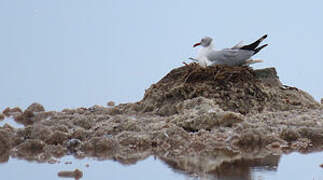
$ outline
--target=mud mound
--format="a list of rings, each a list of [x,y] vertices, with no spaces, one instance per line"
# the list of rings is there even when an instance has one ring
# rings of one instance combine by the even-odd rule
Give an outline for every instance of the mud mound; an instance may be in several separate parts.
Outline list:
[[[212,170],[214,166],[218,164],[215,149],[230,149],[236,152],[242,152],[259,155],[260,150],[265,155],[269,153],[283,154],[293,151],[310,152],[323,149],[323,107],[318,109],[307,109],[271,112],[243,115],[236,112],[222,110],[213,100],[203,97],[184,100],[175,107],[178,113],[170,116],[159,116],[153,113],[121,114],[116,114],[112,107],[95,106],[90,108],[67,109],[61,112],[44,112],[34,113],[28,124],[23,121],[15,121],[24,124],[24,128],[15,128],[7,124],[0,126],[0,162],[5,162],[9,160],[9,156],[42,162],[49,162],[65,155],[73,155],[77,158],[92,157],[100,159],[112,159],[125,164],[132,164],[151,155],[155,155],[162,158],[171,159],[181,162],[184,157],[194,157],[202,159],[210,159],[210,165],[202,169]],[[10,123],[11,119],[7,117],[4,121]],[[192,164],[191,168],[195,169],[196,165]],[[198,161],[192,158],[192,163]]]
[[[323,107],[308,94],[296,88],[282,85],[278,78],[274,68],[258,70],[253,70],[247,67],[231,67],[221,66],[202,68],[195,64],[191,64],[173,70],[157,83],[151,86],[146,92],[144,98],[140,102],[123,104],[105,107],[97,105],[87,108],[65,109],[60,112],[51,111],[47,112],[41,104],[35,102],[23,111],[19,108],[7,108],[3,111],[3,115],[13,117],[2,120],[0,128],[0,162],[7,162],[11,156],[41,162],[50,162],[65,155],[72,155],[77,158],[92,157],[100,159],[111,159],[124,164],[132,164],[153,155],[161,159],[174,168],[195,174],[209,172],[213,172],[217,175],[221,173],[221,168],[228,168],[228,163],[241,164],[248,163],[254,160],[263,159],[274,153],[278,155],[295,151],[304,152],[323,151]],[[22,128],[16,128],[9,125],[12,119],[25,126]]]
[[[187,99],[191,99],[197,97],[203,97],[214,100],[215,103],[219,105],[222,110],[229,111],[238,112],[242,114],[257,113],[264,111],[282,111],[308,108],[312,109],[321,106],[310,95],[305,92],[294,87],[289,87],[281,84],[277,75],[275,68],[270,68],[255,70],[248,67],[231,67],[219,65],[214,67],[201,68],[198,64],[192,63],[192,64],[175,69],[170,72],[158,82],[154,84],[146,91],[143,100],[139,101],[140,109],[144,112],[153,112],[165,116],[173,115],[178,113],[176,106],[181,102]]]

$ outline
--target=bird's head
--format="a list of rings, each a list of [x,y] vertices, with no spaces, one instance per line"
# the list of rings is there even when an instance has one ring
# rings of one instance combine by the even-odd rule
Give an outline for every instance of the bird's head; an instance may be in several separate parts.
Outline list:
[[[200,42],[193,45],[193,47],[195,47],[201,45],[203,47],[207,47],[211,45],[213,39],[211,37],[205,36],[207,37],[202,38]]]

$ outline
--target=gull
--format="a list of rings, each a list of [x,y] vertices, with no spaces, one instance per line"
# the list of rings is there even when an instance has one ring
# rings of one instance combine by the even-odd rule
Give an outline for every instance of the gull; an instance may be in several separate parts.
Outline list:
[[[258,47],[261,42],[268,36],[264,35],[256,41],[252,43],[247,45],[243,45],[242,42],[239,43],[231,48],[227,48],[220,50],[215,50],[213,47],[213,39],[209,37],[206,37],[202,38],[200,42],[193,45],[193,47],[202,46],[199,51],[197,57],[198,58],[189,58],[192,60],[198,61],[199,64],[204,67],[209,66],[213,66],[219,64],[221,64],[231,66],[243,66],[252,64],[260,62],[262,62],[262,60],[254,60],[250,59],[253,55],[257,54],[260,50],[267,46],[268,44],[263,45],[259,47]]]

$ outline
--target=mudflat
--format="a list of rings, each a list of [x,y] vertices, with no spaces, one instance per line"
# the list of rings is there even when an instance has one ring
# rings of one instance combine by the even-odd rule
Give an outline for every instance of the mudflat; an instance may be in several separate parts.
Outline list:
[[[229,161],[254,160],[271,159],[277,163],[281,154],[294,151],[303,152],[321,151],[323,147],[323,106],[312,98],[309,94],[295,87],[286,86],[281,83],[274,68],[255,70],[248,67],[235,67],[219,66],[202,68],[193,63],[173,70],[146,91],[143,99],[135,103],[120,104],[116,106],[112,102],[106,107],[96,105],[89,108],[65,109],[60,112],[48,111],[40,104],[34,103],[23,111],[19,108],[6,108],[0,115],[0,120],[7,116],[24,125],[24,128],[16,128],[6,124],[0,127],[0,162],[8,162],[9,156],[49,163],[52,159],[73,154],[76,158],[93,157],[100,159],[112,159],[125,164],[132,164],[151,155],[157,156],[171,166],[177,169],[193,173],[213,171],[216,167],[223,166]]]

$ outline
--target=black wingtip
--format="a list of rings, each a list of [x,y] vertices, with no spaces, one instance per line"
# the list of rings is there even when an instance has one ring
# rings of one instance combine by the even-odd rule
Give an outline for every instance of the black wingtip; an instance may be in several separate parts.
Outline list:
[[[255,51],[259,44],[266,38],[267,38],[268,35],[266,34],[260,38],[256,41],[248,45],[246,45],[240,48],[240,49],[251,50],[251,51]]]
[[[259,41],[262,41],[268,37],[268,35],[266,34],[260,38]]]
[[[254,56],[256,54],[262,49],[268,46],[268,44],[265,44],[259,47],[254,50]]]

